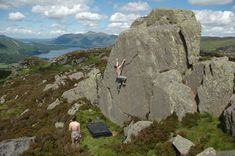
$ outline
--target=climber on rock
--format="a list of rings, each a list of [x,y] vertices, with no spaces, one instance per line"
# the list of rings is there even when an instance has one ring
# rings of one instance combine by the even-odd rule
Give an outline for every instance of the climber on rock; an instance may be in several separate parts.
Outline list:
[[[116,76],[116,81],[118,84],[118,89],[122,88],[121,87],[121,86],[125,86],[126,84],[127,77],[126,77],[122,75],[121,76],[123,66],[125,62],[125,59],[123,59],[121,64],[119,66],[118,58],[116,58],[116,63],[114,67],[115,68],[117,77]]]

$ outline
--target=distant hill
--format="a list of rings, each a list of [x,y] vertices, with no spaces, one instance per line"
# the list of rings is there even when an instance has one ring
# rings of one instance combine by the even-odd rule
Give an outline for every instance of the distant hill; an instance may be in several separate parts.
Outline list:
[[[109,47],[113,45],[116,40],[117,36],[104,33],[98,33],[91,31],[88,32],[83,34],[82,33],[76,34],[65,34],[54,39],[49,43],[53,44],[57,44],[61,45],[74,46],[84,48],[92,48],[105,47]]]
[[[234,57],[235,59],[235,37],[202,37],[201,40],[201,55],[205,56],[227,56],[233,59]]]
[[[29,51],[33,51],[34,49],[32,45],[28,44],[26,44],[22,42],[6,36],[2,35],[0,35],[0,63],[13,63],[18,61],[25,57],[25,56],[30,55]]]

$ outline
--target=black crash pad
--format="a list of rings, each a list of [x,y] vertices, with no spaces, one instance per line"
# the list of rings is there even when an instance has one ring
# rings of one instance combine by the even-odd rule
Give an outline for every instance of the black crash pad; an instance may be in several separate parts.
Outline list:
[[[109,137],[107,136],[112,136],[112,134],[105,124],[101,122],[98,122],[94,123],[89,123],[87,124],[87,128],[92,136],[93,137],[95,138],[104,136]]]

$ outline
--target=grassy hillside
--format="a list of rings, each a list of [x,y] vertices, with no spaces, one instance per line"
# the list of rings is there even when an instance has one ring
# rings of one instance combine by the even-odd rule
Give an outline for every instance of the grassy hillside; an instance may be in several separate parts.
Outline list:
[[[139,136],[133,138],[133,142],[126,144],[122,142],[124,138],[123,129],[114,124],[104,117],[100,111],[96,106],[92,106],[88,100],[83,97],[71,104],[61,98],[62,93],[74,87],[74,85],[82,81],[82,79],[74,80],[66,79],[66,85],[62,86],[57,90],[50,90],[42,92],[46,85],[55,81],[55,75],[63,75],[66,73],[81,72],[86,73],[93,68],[98,68],[103,72],[107,62],[107,57],[110,53],[110,49],[94,49],[92,50],[75,52],[67,54],[63,57],[57,59],[58,63],[51,63],[46,61],[34,60],[35,63],[27,68],[21,68],[11,77],[6,80],[0,86],[0,97],[6,94],[6,101],[0,105],[0,141],[7,139],[16,138],[24,136],[36,136],[35,143],[31,146],[29,150],[23,153],[24,156],[57,155],[64,155],[69,156],[78,154],[78,148],[71,148],[70,139],[70,133],[67,128],[71,118],[67,113],[68,109],[75,103],[83,104],[76,113],[77,120],[81,123],[81,127],[82,137],[80,151],[81,156],[92,156],[101,155],[114,156],[118,155],[125,156],[162,155],[160,156],[168,155],[175,156],[177,154],[168,141],[172,137],[179,134],[193,141],[197,145],[191,151],[190,155],[194,155],[207,147],[211,146],[218,150],[235,149],[235,142],[233,138],[224,133],[218,128],[219,120],[208,114],[201,115],[197,114],[192,115],[188,115],[184,118],[182,123],[179,123],[175,114],[169,117],[165,120],[161,122],[154,122],[154,124],[141,132]],[[107,137],[95,139],[91,136],[86,128],[86,124],[97,119],[105,123],[113,133],[113,137]],[[63,102],[52,110],[47,110],[48,105],[55,101],[57,98]],[[55,128],[55,122],[64,122],[64,128]],[[74,63],[78,58],[86,58],[79,64]],[[63,64],[57,64],[60,62],[64,62],[63,59],[68,61]],[[29,58],[24,63],[30,62]],[[43,80],[48,80],[44,84]]]

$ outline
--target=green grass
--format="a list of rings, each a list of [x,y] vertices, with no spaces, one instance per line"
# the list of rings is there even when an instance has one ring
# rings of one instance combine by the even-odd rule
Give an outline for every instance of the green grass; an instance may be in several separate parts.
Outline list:
[[[114,124],[103,116],[99,109],[93,106],[89,107],[85,106],[83,109],[85,108],[86,110],[79,111],[77,114],[77,119],[81,124],[81,131],[83,138],[80,145],[81,145],[81,153],[88,153],[91,155],[100,155],[111,156],[116,155],[116,152],[111,148],[113,144],[114,145],[120,144],[123,138],[120,134],[122,130],[121,128]],[[111,132],[115,132],[118,134],[115,136],[108,137],[94,138],[92,137],[86,127],[86,124],[90,122],[94,122],[98,119],[96,118],[99,118],[99,120],[107,125]]]
[[[218,126],[220,122],[219,122],[218,118],[214,117],[209,114],[203,114],[199,115],[200,114],[196,115],[192,118],[197,118],[193,124],[193,126],[191,122],[190,126],[181,126],[177,131],[186,136],[183,136],[187,138],[196,144],[200,144],[204,146],[204,148],[211,147],[215,148],[217,150],[226,150],[235,149],[235,139],[228,135],[223,132]],[[184,118],[188,118],[188,115],[187,117]]]
[[[207,52],[216,50],[217,48],[224,47],[232,45],[235,45],[235,39],[233,38],[212,38],[208,39],[203,39],[201,40],[200,49],[204,51],[208,51]]]

